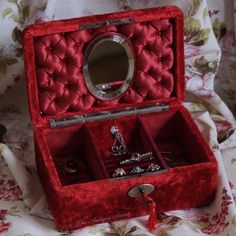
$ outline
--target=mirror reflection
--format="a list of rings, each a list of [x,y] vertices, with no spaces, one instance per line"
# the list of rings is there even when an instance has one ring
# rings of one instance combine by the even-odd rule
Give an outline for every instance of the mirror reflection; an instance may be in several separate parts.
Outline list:
[[[113,99],[122,94],[127,90],[132,80],[133,75],[134,71],[134,58],[131,47],[127,41],[122,36],[118,35],[107,35],[102,37],[97,38],[91,42],[87,49],[85,55],[84,68],[84,76],[89,90],[96,96],[102,99]]]

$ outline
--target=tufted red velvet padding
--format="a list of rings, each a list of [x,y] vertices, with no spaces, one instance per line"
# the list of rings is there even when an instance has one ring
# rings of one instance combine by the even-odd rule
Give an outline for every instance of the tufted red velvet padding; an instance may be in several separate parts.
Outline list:
[[[72,32],[56,34],[45,36],[37,37],[34,44],[35,50],[35,57],[37,68],[37,80],[39,92],[40,111],[47,115],[53,115],[68,112],[87,110],[93,107],[100,107],[120,104],[121,103],[131,103],[138,102],[171,96],[174,86],[174,80],[172,71],[174,58],[173,45],[173,31],[172,24],[169,19],[161,19],[159,20],[141,23],[135,23],[126,25],[105,27],[101,29],[89,30],[80,30]],[[115,100],[107,102],[103,102],[91,95],[86,87],[82,70],[84,54],[86,47],[91,40],[98,35],[105,33],[120,33],[130,40],[134,50],[136,58],[136,71],[132,87],[127,91],[125,95]]]
[[[181,28],[176,26],[181,24],[182,20],[182,16],[177,11],[167,7],[166,12],[168,11],[169,17],[161,11],[156,15],[152,14],[150,9],[148,16],[143,14],[141,10],[135,12],[135,14],[127,12],[97,16],[54,22],[31,26],[25,31],[25,56],[26,54],[25,63],[27,68],[26,72],[27,84],[30,91],[30,108],[33,122],[36,123],[42,117],[64,115],[75,113],[86,113],[123,107],[137,106],[157,102],[164,100],[176,99],[183,100],[184,94],[184,77],[183,50]],[[117,33],[123,35],[129,40],[135,55],[135,72],[132,85],[123,95],[116,99],[108,101],[103,101],[93,96],[88,90],[85,83],[82,70],[84,55],[85,50],[91,40],[97,36],[105,33]],[[78,29],[81,24],[93,22],[100,22],[108,20],[120,19],[123,18],[134,18],[136,22],[129,24],[124,24],[113,26],[108,26],[96,29],[80,30]],[[180,61],[180,64],[174,64],[174,61]]]

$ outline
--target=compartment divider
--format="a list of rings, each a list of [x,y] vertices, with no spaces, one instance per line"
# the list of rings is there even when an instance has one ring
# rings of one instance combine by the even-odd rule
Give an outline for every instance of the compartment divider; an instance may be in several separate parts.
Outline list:
[[[97,147],[97,145],[93,134],[92,133],[91,129],[86,125],[84,125],[85,133],[85,143],[87,150],[87,154],[86,158],[90,168],[93,174],[96,179],[102,179],[109,178],[109,175],[104,164],[103,158],[102,158],[99,150]]]
[[[154,153],[159,160],[162,166],[166,169],[168,169],[168,167],[161,154],[155,142],[151,136],[149,134],[146,126],[142,119],[142,117],[138,116],[137,118],[141,128],[141,130],[145,135],[152,148],[154,152]]]

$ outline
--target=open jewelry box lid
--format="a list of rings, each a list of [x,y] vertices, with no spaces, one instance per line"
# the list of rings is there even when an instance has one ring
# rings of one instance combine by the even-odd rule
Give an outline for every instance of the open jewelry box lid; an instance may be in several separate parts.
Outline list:
[[[94,113],[141,107],[165,103],[169,106],[181,104],[184,99],[185,93],[184,68],[183,25],[183,14],[181,10],[173,6],[168,7],[156,8],[115,13],[64,20],[55,21],[28,26],[24,32],[24,51],[25,71],[31,118],[34,125],[48,125],[50,119],[62,119],[62,118]],[[131,84],[125,92],[119,96],[111,100],[103,100],[93,95],[88,88],[84,76],[83,69],[85,53],[86,49],[92,40],[97,37],[106,34],[114,34],[124,36],[131,46],[134,54],[134,73]]]

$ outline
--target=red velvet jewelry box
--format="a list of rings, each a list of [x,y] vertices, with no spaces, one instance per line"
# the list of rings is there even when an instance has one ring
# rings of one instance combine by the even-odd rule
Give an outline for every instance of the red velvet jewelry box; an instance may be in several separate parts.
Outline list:
[[[30,112],[34,129],[37,167],[53,218],[58,229],[73,229],[99,223],[112,221],[149,214],[144,206],[142,197],[133,198],[137,193],[134,188],[141,185],[141,190],[153,198],[161,212],[171,210],[205,206],[211,203],[214,198],[217,181],[217,163],[213,154],[194,122],[190,114],[182,104],[185,92],[183,40],[183,14],[177,7],[165,7],[152,9],[138,10],[43,23],[29,26],[24,33],[24,59]],[[108,82],[105,88],[91,85],[87,75],[91,76],[92,60],[89,56],[95,44],[105,38],[110,44],[110,39],[118,39],[117,44],[126,43],[124,49],[128,53],[124,57],[129,63],[120,62],[116,70],[111,69],[116,60],[112,50],[101,49],[100,54],[109,54],[107,70],[102,72],[102,78],[109,74],[108,79],[112,78],[115,82]],[[113,155],[114,137],[110,129],[116,125],[128,150],[121,155]],[[134,153],[142,155],[152,152],[152,158],[122,166],[121,161],[130,159]],[[115,77],[123,72],[118,67],[123,65],[130,69],[129,77],[121,86]],[[74,172],[70,174],[65,167],[71,161],[76,167]],[[118,168],[122,168],[125,172],[124,176],[113,175]],[[113,98],[105,97],[111,90],[118,91]],[[158,166],[160,170],[148,171],[151,164]],[[132,172],[137,166],[141,168],[143,173]],[[102,57],[98,57],[97,63],[103,63]],[[118,89],[114,90],[115,85]]]

